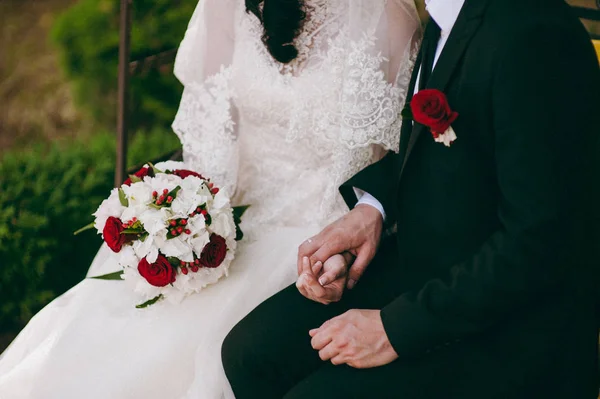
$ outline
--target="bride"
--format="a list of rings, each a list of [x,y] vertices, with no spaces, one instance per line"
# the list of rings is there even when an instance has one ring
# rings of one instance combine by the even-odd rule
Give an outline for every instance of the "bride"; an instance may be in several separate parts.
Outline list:
[[[400,117],[419,36],[419,18],[413,0],[201,0],[195,11],[177,56],[175,74],[186,88],[173,127],[183,146],[185,162],[193,169],[201,172],[234,195],[234,204],[251,204],[242,226],[247,236],[241,243],[228,277],[176,305],[164,301],[143,310],[134,309],[139,299],[121,282],[86,279],[38,313],[0,358],[0,397],[10,399],[28,398],[51,399],[124,399],[217,398],[233,396],[219,360],[221,342],[232,327],[259,303],[295,281],[297,246],[348,210],[337,192],[337,187],[357,172],[381,158],[386,151],[398,151]],[[118,270],[113,253],[103,245],[87,274],[94,277]]]

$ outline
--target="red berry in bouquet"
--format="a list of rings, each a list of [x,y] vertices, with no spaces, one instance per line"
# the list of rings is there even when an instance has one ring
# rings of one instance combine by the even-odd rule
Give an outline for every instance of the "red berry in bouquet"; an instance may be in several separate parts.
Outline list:
[[[227,250],[226,240],[222,237],[216,234],[212,234],[210,238],[210,242],[205,246],[201,254],[200,258],[200,262],[204,267],[211,268],[216,268],[220,266],[223,262],[226,256]]]
[[[150,284],[157,287],[164,287],[174,282],[176,278],[176,274],[174,269],[167,259],[163,256],[159,255],[155,263],[149,263],[145,257],[138,263],[138,270],[141,276],[145,278],[148,282]]]
[[[105,226],[103,230],[103,236],[104,240],[112,251],[118,254],[127,240],[127,236],[121,233],[125,230],[124,229],[123,224],[121,220],[117,218],[113,217],[109,217],[106,222]]]

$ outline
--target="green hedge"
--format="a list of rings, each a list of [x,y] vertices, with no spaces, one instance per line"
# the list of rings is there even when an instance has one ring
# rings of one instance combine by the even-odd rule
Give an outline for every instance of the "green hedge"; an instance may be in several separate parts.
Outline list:
[[[72,83],[77,103],[96,121],[107,128],[111,127],[115,121],[119,33],[119,22],[120,0],[80,0],[60,16],[53,27],[52,38],[59,50],[62,67],[67,77]],[[149,1],[133,1],[132,50],[131,60],[136,60],[149,55],[178,47],[198,0],[153,0]],[[181,94],[181,88],[173,74],[171,68],[161,70],[153,70],[142,76],[136,76],[131,80],[132,106],[132,128],[168,127],[174,118]]]
[[[32,150],[7,153],[0,161],[0,332],[15,330],[23,326],[33,314],[55,297],[71,287],[83,278],[102,240],[91,231],[75,237],[72,232],[92,221],[91,215],[108,194],[113,184],[115,159],[115,136],[110,134],[99,134],[86,141],[64,142],[48,147],[40,146]],[[162,155],[167,151],[177,149],[179,144],[174,134],[157,131],[147,134],[136,134],[131,143],[129,155],[130,165],[136,165]]]

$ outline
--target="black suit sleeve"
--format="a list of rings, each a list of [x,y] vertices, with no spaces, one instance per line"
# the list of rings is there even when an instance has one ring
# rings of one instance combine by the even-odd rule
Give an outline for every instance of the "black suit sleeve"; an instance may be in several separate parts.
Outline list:
[[[347,204],[351,209],[355,206],[358,200],[354,191],[354,187],[360,189],[368,193],[378,200],[382,204],[387,216],[386,223],[391,223],[395,222],[396,193],[399,169],[399,155],[390,151],[382,160],[364,169],[340,187],[340,192]]]
[[[499,192],[498,214],[501,226],[471,257],[451,267],[447,276],[426,282],[419,290],[402,295],[382,310],[382,318],[388,337],[400,357],[418,356],[440,345],[448,344],[486,330],[518,312],[559,293],[562,285],[578,271],[576,258],[581,255],[578,240],[581,236],[585,209],[585,187],[599,182],[585,181],[585,162],[590,160],[591,154],[587,147],[598,132],[591,114],[597,113],[599,86],[598,66],[583,35],[573,25],[564,30],[559,26],[534,26],[499,48],[497,69],[489,72],[493,83],[492,101],[496,175]]]

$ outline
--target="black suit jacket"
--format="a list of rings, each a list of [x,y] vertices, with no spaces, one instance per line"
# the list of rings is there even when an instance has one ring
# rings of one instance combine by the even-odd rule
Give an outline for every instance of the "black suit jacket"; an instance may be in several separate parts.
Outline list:
[[[425,126],[403,127],[400,155],[392,154],[358,174],[340,188],[350,207],[357,203],[352,186],[373,194],[385,206],[389,221],[397,224],[397,243],[405,293],[382,310],[382,318],[388,337],[402,360],[426,358],[446,347],[457,351],[457,366],[474,373],[475,368],[506,376],[506,397],[527,397],[532,393],[551,392],[561,398],[596,397],[595,370],[597,335],[594,319],[594,294],[597,284],[598,211],[600,111],[600,75],[597,58],[585,29],[562,0],[467,0],[427,86],[444,91],[452,108],[460,114],[453,126],[459,139],[449,148],[435,142]],[[462,382],[473,385],[476,373]],[[459,366],[466,359],[477,364]],[[521,377],[530,381],[516,383]]]

